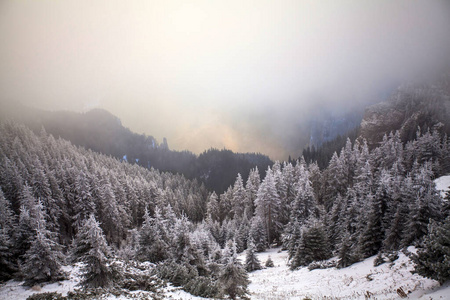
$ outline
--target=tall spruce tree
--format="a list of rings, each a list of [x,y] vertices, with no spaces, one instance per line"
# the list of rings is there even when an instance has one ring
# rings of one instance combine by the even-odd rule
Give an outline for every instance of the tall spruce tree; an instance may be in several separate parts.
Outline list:
[[[39,200],[34,209],[31,217],[35,226],[33,239],[30,244],[30,248],[26,252],[23,257],[23,261],[20,265],[20,271],[27,285],[32,285],[36,283],[46,282],[61,279],[63,276],[62,268],[63,258],[61,252],[61,246],[56,241],[55,235],[47,229],[46,224],[44,209],[40,201]]]
[[[17,230],[14,220],[13,213],[11,209],[10,204],[5,198],[3,194],[1,187],[0,190],[0,282],[11,278],[13,274],[17,269],[16,262],[15,263],[13,248],[14,250],[13,235],[14,231]]]
[[[276,190],[274,177],[272,171],[269,166],[267,171],[266,176],[260,186],[258,192],[257,197],[255,201],[256,207],[256,216],[260,217],[264,221],[267,237],[267,241],[269,245],[280,237],[281,231],[281,225],[278,218],[279,214],[280,201],[279,196]]]
[[[260,270],[262,268],[259,260],[257,257],[255,252],[256,252],[255,246],[252,240],[250,240],[249,245],[247,249],[245,264],[245,268],[247,272],[251,272],[256,270]]]
[[[74,260],[84,263],[82,270],[82,280],[80,284],[87,287],[106,287],[112,285],[112,273],[109,264],[109,259],[111,251],[107,243],[104,235],[99,223],[96,220],[93,214],[91,214],[82,225],[76,235],[72,251]]]
[[[447,217],[444,221],[439,223],[435,221],[431,222],[428,227],[428,234],[424,237],[423,244],[423,248],[419,248],[418,252],[413,258],[416,264],[415,271],[420,275],[437,280],[442,284],[450,279],[450,217]]]
[[[237,258],[235,251],[232,250],[225,254],[224,261],[225,259],[225,265],[219,276],[218,281],[222,294],[227,295],[232,299],[248,299],[248,286],[249,282],[248,275],[240,261]],[[230,247],[235,249],[235,245]]]

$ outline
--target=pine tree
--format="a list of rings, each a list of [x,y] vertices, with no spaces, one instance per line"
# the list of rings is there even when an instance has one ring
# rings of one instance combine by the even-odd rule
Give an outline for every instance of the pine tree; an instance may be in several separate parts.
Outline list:
[[[256,216],[260,217],[264,221],[268,244],[270,245],[271,243],[278,239],[281,233],[281,225],[278,218],[279,216],[279,209],[280,201],[279,196],[276,190],[274,178],[272,171],[269,166],[266,176],[260,186],[258,192],[257,198],[255,202],[256,206]]]
[[[141,260],[147,260],[154,263],[165,260],[168,256],[168,246],[161,236],[164,229],[159,227],[156,219],[151,217],[147,209],[145,211],[143,225],[139,235],[139,244],[138,255]],[[157,211],[159,218],[159,208]]]
[[[23,262],[20,266],[20,270],[24,278],[27,285],[61,279],[63,275],[61,268],[63,259],[61,252],[61,246],[55,242],[55,235],[50,232],[46,227],[46,222],[43,207],[40,201],[39,201],[34,208],[33,223],[36,224],[34,238],[31,243],[29,248],[23,257]]]
[[[76,235],[73,247],[73,256],[75,261],[83,262],[82,275],[83,279],[80,284],[83,286],[92,287],[106,287],[112,284],[112,273],[109,266],[109,257],[111,252],[99,223],[96,220],[92,213],[89,218],[83,223]]]
[[[351,238],[348,232],[346,231],[342,236],[338,251],[338,260],[337,267],[340,268],[344,268],[351,265],[352,264],[357,261],[357,260],[354,254],[354,246],[352,243]]]
[[[13,213],[10,207],[10,203],[6,200],[4,196],[1,187],[0,190],[0,282],[11,278],[13,274],[16,270],[16,264],[14,259],[13,246],[14,246],[12,237],[14,230],[16,230],[13,217]]]
[[[252,220],[252,221],[249,233],[249,239],[253,240],[255,245],[256,249],[257,252],[261,252],[268,248],[267,236],[266,233],[264,221],[259,216],[255,216]]]
[[[260,176],[259,171],[257,167],[255,167],[255,169],[250,170],[250,171],[246,184],[246,191],[247,193],[245,209],[247,210],[247,216],[250,220],[252,218],[255,210],[255,201],[257,197],[257,193],[260,185]]]
[[[218,282],[221,289],[222,294],[227,295],[232,299],[248,299],[248,290],[247,290],[249,282],[248,275],[244,268],[240,262],[237,258],[235,252],[231,251],[224,259],[226,260],[226,263],[218,278]]]
[[[261,265],[259,260],[256,255],[255,250],[256,250],[253,241],[249,241],[249,246],[247,250],[246,257],[245,265],[245,269],[247,272],[251,272],[256,270],[260,270],[261,269]]]
[[[425,237],[423,243],[423,248],[419,248],[418,252],[413,258],[416,264],[415,271],[420,275],[437,280],[442,284],[450,279],[450,217],[447,217],[443,222],[439,223],[433,220],[428,227],[428,233]]]
[[[382,222],[382,202],[381,198],[376,196],[369,195],[367,200],[370,204],[370,209],[367,216],[367,224],[360,237],[359,244],[360,252],[364,258],[377,254],[381,248],[383,239]]]
[[[314,261],[324,260],[329,258],[331,254],[325,229],[323,225],[317,219],[313,219],[307,222],[309,223],[303,228],[301,237],[297,248],[295,254],[290,262],[291,269],[295,269],[300,266],[304,266]]]
[[[271,260],[271,256],[269,256],[266,261],[265,263],[265,267],[270,268],[270,267],[274,267],[274,263],[272,259]]]
[[[234,214],[233,218],[238,219],[242,218],[242,217],[245,207],[246,192],[244,187],[243,182],[241,175],[241,174],[238,173],[236,180],[233,187],[233,191],[232,196],[233,194],[232,203],[232,213]]]

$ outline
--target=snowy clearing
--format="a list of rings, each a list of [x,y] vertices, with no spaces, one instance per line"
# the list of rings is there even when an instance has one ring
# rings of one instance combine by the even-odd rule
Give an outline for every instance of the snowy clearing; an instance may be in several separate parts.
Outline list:
[[[370,295],[370,299],[400,299],[396,289],[400,288],[408,294],[408,299],[450,299],[450,282],[441,287],[436,281],[422,277],[416,274],[412,274],[413,264],[404,253],[399,253],[399,258],[392,263],[385,263],[377,267],[373,267],[374,256],[346,268],[340,269],[333,268],[327,269],[318,269],[310,271],[305,267],[292,272],[287,265],[287,252],[274,248],[257,255],[263,265],[270,255],[275,267],[249,273],[250,282],[249,289],[251,299],[277,300],[286,299],[365,299]],[[79,267],[66,267],[66,271],[70,272],[70,279],[61,282],[45,285],[38,291],[23,287],[21,282],[9,281],[0,286],[0,299],[25,299],[34,293],[57,292],[66,295],[70,291],[74,291],[79,280]],[[164,299],[183,300],[197,300],[205,298],[192,296],[178,288],[169,285],[164,290]],[[142,299],[150,296],[150,292],[137,291],[132,293],[136,297]],[[106,295],[102,299],[129,299],[133,297]],[[239,257],[245,260],[245,252]],[[409,251],[414,252],[414,248],[410,246]]]
[[[442,176],[434,180],[434,181],[436,185],[436,190],[438,190],[443,198],[445,197],[445,192],[449,190],[450,184],[450,175],[445,175],[447,176]]]
[[[370,299],[400,299],[396,289],[402,288],[408,295],[408,299],[450,299],[450,289],[448,285],[440,288],[437,281],[431,280],[412,273],[413,265],[409,258],[403,253],[399,253],[399,258],[392,263],[385,263],[377,267],[373,267],[374,256],[346,268],[340,269],[333,268],[329,269],[318,269],[310,271],[305,267],[295,271],[291,271],[286,264],[288,253],[277,248],[257,255],[263,265],[270,254],[275,267],[249,273],[251,282],[249,289],[252,299],[303,299],[307,298],[314,299],[365,299],[370,295]],[[414,251],[414,247],[408,249]]]

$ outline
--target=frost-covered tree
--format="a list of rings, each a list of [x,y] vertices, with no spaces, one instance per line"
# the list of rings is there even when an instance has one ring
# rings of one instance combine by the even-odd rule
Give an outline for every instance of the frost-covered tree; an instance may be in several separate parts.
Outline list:
[[[274,263],[272,259],[271,260],[271,256],[268,256],[268,257],[265,263],[265,267],[268,268],[274,267]]]
[[[23,261],[20,265],[20,271],[27,285],[32,285],[36,283],[51,281],[59,279],[64,275],[61,269],[63,260],[61,252],[61,247],[55,240],[55,235],[47,229],[44,211],[41,201],[39,201],[34,208],[32,217],[32,223],[35,224],[33,239],[30,244],[30,248],[26,252],[23,257]]]
[[[262,268],[259,260],[256,255],[256,250],[253,241],[250,241],[249,243],[249,247],[247,248],[245,264],[245,269],[247,272],[251,272],[256,270],[260,270]]]
[[[245,207],[246,191],[244,187],[243,182],[241,175],[242,174],[238,174],[235,182],[233,187],[233,191],[232,196],[233,194],[232,203],[232,208],[233,218],[235,219],[241,219],[244,212]]]
[[[367,200],[370,204],[369,205],[369,210],[366,218],[366,226],[362,232],[359,240],[359,244],[360,252],[364,258],[377,254],[381,248],[383,239],[382,220],[383,215],[382,212],[382,198],[376,196],[368,195]]]
[[[279,238],[281,233],[281,225],[278,218],[279,216],[279,211],[280,201],[279,196],[276,190],[274,177],[272,171],[269,166],[266,176],[260,186],[258,190],[257,197],[255,201],[256,207],[256,216],[260,217],[264,221],[267,238],[268,243],[270,244]]]
[[[329,258],[331,254],[330,248],[328,242],[326,231],[323,225],[319,220],[315,219],[309,220],[307,225],[303,227],[300,241],[295,253],[290,261],[290,268],[295,269],[301,266],[307,265],[313,261],[324,260]]]
[[[109,265],[109,259],[111,251],[107,243],[103,231],[92,213],[89,218],[83,223],[76,235],[73,246],[72,254],[75,261],[83,262],[82,273],[82,278],[81,285],[89,287],[105,287],[112,284],[112,272]]]
[[[143,224],[139,234],[139,240],[138,257],[142,260],[146,260],[155,263],[164,260],[168,258],[168,252],[169,248],[166,242],[163,238],[164,228],[161,227],[160,220],[161,216],[158,208],[155,213],[155,218],[151,217],[147,209],[145,211]]]
[[[14,244],[12,237],[13,234],[16,229],[12,210],[11,209],[10,204],[5,198],[0,187],[0,281],[10,279],[17,268],[15,263],[13,250]]]
[[[256,248],[256,251],[261,252],[268,248],[268,241],[266,231],[266,227],[264,222],[262,218],[258,216],[255,216],[252,220],[250,229],[249,234],[249,239],[253,240],[254,243]]]
[[[257,193],[260,185],[260,176],[259,171],[257,167],[255,167],[255,169],[250,170],[250,171],[246,184],[246,190],[247,194],[246,201],[247,216],[249,219],[252,218],[255,210],[255,202],[257,197]]]
[[[450,217],[447,217],[444,221],[439,223],[435,221],[431,222],[428,227],[428,233],[425,237],[423,243],[423,248],[419,248],[418,252],[413,258],[416,264],[415,271],[420,275],[437,280],[442,284],[450,279]]]
[[[209,220],[216,221],[220,221],[220,209],[218,201],[218,197],[216,193],[214,191],[209,195],[207,205],[207,218],[209,218]]]
[[[232,251],[223,258],[226,262],[224,267],[219,276],[218,281],[222,294],[230,297],[230,299],[248,299],[248,290],[247,290],[249,282],[248,275],[244,267],[241,263],[237,258],[235,252]]]

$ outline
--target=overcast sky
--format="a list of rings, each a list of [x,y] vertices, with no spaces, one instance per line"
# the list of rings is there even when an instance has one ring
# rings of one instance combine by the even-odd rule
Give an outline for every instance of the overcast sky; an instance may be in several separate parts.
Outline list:
[[[297,154],[302,149],[294,149],[302,127],[317,107],[346,110],[359,104],[380,100],[396,84],[419,76],[426,77],[448,66],[450,58],[450,1],[379,0],[369,1],[244,1],[171,1],[129,0],[125,1],[1,0],[0,6],[0,101],[18,101],[44,109],[85,111],[95,107],[105,108],[119,117],[124,125],[136,132],[152,135],[160,141],[166,136],[172,149],[200,152],[211,147],[226,148],[242,152],[262,152],[274,158],[286,158],[286,154]]]

